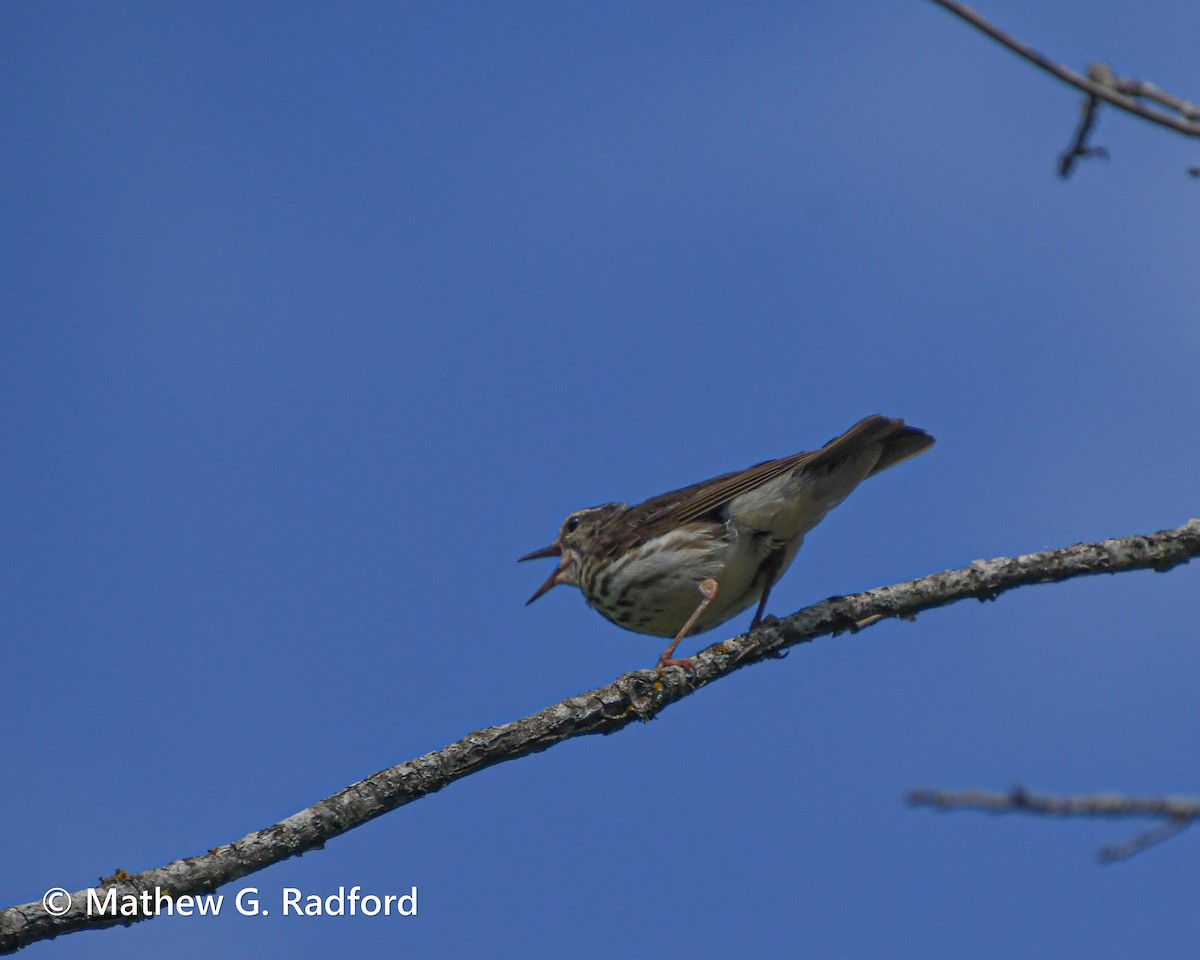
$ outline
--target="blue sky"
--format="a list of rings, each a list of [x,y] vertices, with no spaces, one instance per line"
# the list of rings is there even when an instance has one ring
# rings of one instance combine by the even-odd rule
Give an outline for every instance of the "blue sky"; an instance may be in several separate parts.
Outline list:
[[[0,401],[4,437],[2,577],[5,767],[0,904],[199,853],[272,823],[377,770],[653,664],[659,641],[615,629],[566,588],[522,606],[549,570],[514,558],[549,541],[567,511],[611,499],[631,500],[821,443],[872,411],[902,417],[939,437],[932,452],[865,485],[817,530],[771,599],[775,611],[996,556],[1172,527],[1198,514],[1196,239],[1196,144],[1105,111],[1096,138],[1112,152],[1063,183],[1053,173],[1080,99],[926,2],[900,4],[65,4],[7,3],[0,12],[0,111],[4,117]],[[1192,956],[1200,931],[1193,896],[1197,837],[1185,835],[1122,866],[1098,867],[1093,851],[1142,827],[910,811],[901,797],[913,785],[1069,792],[1197,793],[1197,566],[1027,590],[816,643],[708,688],[648,724],[494,768],[227,889],[399,892],[420,888],[416,919],[164,919],[32,946],[31,956],[325,957],[333,950],[429,957],[607,956],[657,942],[684,956],[927,958]],[[982,9],[1004,27],[1077,68],[1096,58],[1196,99],[1196,4],[993,2]]]

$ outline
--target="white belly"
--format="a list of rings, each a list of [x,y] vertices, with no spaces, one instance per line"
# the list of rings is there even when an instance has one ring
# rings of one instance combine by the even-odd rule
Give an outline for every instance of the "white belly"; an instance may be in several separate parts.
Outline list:
[[[717,594],[692,632],[701,633],[713,629],[759,601],[763,584],[755,581],[769,552],[762,540],[727,528],[726,536],[701,548],[694,545],[693,534],[677,531],[661,536],[619,562],[612,572],[611,585],[606,598],[588,599],[592,606],[616,624],[633,631],[664,637],[674,636],[703,599],[698,585],[707,578],[718,582]],[[802,536],[788,547],[779,574],[791,563],[802,541]]]

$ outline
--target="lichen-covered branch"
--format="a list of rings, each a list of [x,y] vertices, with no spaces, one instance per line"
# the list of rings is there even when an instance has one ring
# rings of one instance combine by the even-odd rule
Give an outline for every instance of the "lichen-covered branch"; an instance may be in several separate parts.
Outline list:
[[[147,891],[172,897],[209,892],[284,859],[317,849],[341,834],[487,767],[538,752],[579,735],[615,732],[630,723],[649,720],[666,707],[733,671],[777,656],[783,650],[821,637],[860,629],[886,618],[912,619],[919,612],[969,598],[987,600],[1015,587],[1095,574],[1147,569],[1166,571],[1200,554],[1200,519],[1176,529],[1009,558],[996,559],[851,596],[832,598],[747,634],[712,645],[694,658],[694,669],[643,670],[623,675],[611,684],[568,699],[525,718],[472,733],[446,747],[372,775],[274,825],[202,854],[132,875],[123,872],[70,895],[71,906],[56,917],[40,901],[0,910],[0,953],[10,953],[28,944],[68,933],[149,919],[153,912],[129,916],[88,915],[88,903],[103,902],[114,889],[118,900]]]
[[[1153,845],[1175,836],[1200,817],[1200,798],[1164,796],[1160,797],[1132,797],[1116,794],[1061,796],[1035,794],[1018,787],[1004,794],[978,790],[949,791],[924,788],[910,791],[907,801],[912,805],[947,810],[977,810],[995,814],[1022,813],[1062,817],[1155,818],[1166,822],[1123,843],[1100,848],[1098,858],[1105,863],[1126,859]]]

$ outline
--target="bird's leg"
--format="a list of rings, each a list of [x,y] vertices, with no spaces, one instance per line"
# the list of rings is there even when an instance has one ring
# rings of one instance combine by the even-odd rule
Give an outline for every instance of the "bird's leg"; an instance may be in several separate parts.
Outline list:
[[[709,578],[700,582],[698,586],[702,594],[702,598],[698,606],[660,657],[656,669],[660,671],[669,666],[680,666],[690,670],[692,664],[691,659],[672,659],[672,655],[679,644],[695,625],[717,594],[719,584],[713,579]]]
[[[765,584],[760,602],[750,627],[751,632],[762,625],[769,625],[778,622],[777,618],[772,615],[764,615],[770,592],[780,572],[784,555],[783,550],[777,550],[766,559],[760,569],[760,573],[765,573]],[[773,651],[767,655],[774,659],[782,659],[786,657],[789,651]]]
[[[785,552],[781,549],[773,552],[765,559],[759,569],[759,573],[764,579],[765,583],[758,608],[751,623],[750,630],[754,630],[766,622],[772,622],[776,619],[772,617],[763,618],[771,589],[779,575]]]
[[[764,589],[759,605],[750,626],[750,630],[753,631],[765,623],[774,622],[777,618],[772,616],[764,617],[764,613],[768,599],[772,584],[768,584]]]

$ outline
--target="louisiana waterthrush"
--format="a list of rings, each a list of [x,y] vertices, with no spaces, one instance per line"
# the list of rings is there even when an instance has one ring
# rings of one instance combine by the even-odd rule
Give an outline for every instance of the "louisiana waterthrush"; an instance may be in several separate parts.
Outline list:
[[[818,450],[769,461],[672,491],[633,506],[611,503],[576,511],[568,516],[551,545],[521,557],[521,561],[547,557],[559,557],[557,568],[526,603],[531,603],[558,584],[577,586],[590,605],[618,626],[645,634],[674,638],[659,658],[658,667],[690,666],[690,660],[671,658],[684,636],[710,630],[758,602],[751,630],[762,623],[771,588],[794,559],[807,533],[865,479],[926,451],[935,441],[931,436],[898,420],[873,414]]]

